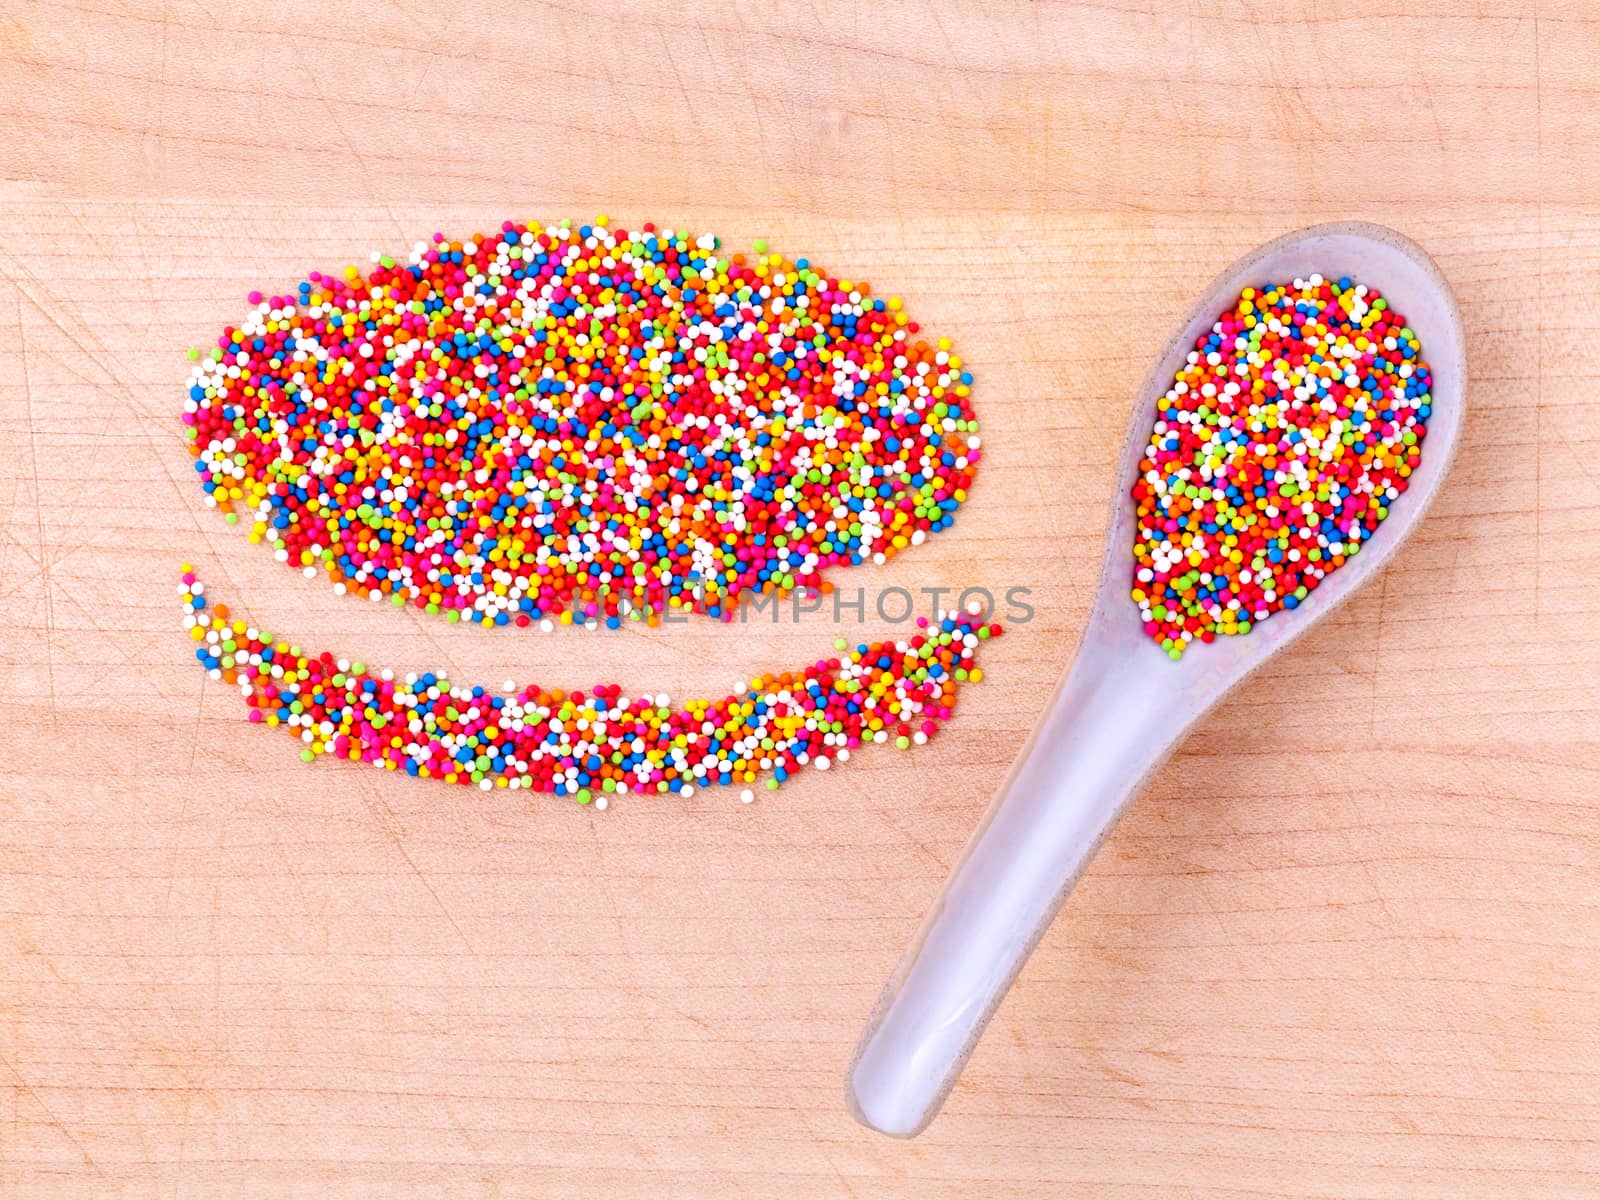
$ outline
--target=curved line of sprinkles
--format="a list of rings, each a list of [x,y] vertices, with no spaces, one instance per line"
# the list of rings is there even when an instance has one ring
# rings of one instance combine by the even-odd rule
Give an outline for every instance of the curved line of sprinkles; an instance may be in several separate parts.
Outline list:
[[[239,687],[252,722],[281,727],[302,741],[302,760],[328,755],[458,784],[530,789],[607,807],[610,794],[673,793],[686,797],[706,784],[739,785],[747,803],[760,779],[771,790],[807,765],[823,771],[864,744],[892,741],[902,748],[926,742],[953,713],[960,685],[984,677],[973,661],[982,642],[1002,634],[1001,626],[964,611],[920,619],[913,637],[853,646],[836,640],[837,655],[795,671],[758,675],[724,698],[671,705],[666,696],[625,697],[615,684],[568,692],[531,686],[501,691],[457,684],[430,672],[402,676],[289,644],[230,615],[225,605],[210,603],[203,584],[185,563],[181,588],[184,617],[200,663],[213,677]]]

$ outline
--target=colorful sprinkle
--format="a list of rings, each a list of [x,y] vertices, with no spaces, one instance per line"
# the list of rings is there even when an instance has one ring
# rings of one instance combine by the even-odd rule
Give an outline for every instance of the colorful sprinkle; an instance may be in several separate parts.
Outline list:
[[[1133,596],[1149,634],[1176,660],[1192,641],[1212,642],[1217,634],[1242,634],[1280,610],[1294,609],[1373,535],[1419,463],[1431,406],[1431,375],[1415,333],[1373,288],[1317,275],[1242,291],[1237,303],[1198,341],[1163,398],[1132,494],[1137,504]]]
[[[300,649],[246,624],[206,598],[204,586],[185,563],[181,587],[184,616],[200,664],[215,678],[240,687],[252,723],[283,727],[302,741],[302,760],[329,755],[453,783],[528,789],[603,805],[605,793],[675,793],[685,796],[707,784],[740,785],[743,803],[755,799],[750,786],[762,775],[771,789],[808,765],[824,771],[862,745],[893,740],[901,747],[925,742],[953,712],[961,680],[978,677],[970,668],[979,644],[1002,630],[972,614],[955,612],[919,620],[915,637],[867,644],[798,671],[757,676],[721,700],[697,700],[672,708],[666,695],[625,698],[617,685],[570,692],[533,687],[499,692],[452,683],[436,673],[404,675]]]
[[[730,617],[739,596],[820,586],[827,569],[886,559],[951,524],[981,458],[967,371],[946,340],[924,341],[896,298],[874,299],[870,287],[770,253],[719,255],[716,239],[646,226],[635,234],[601,220],[578,228],[505,223],[497,235],[419,243],[404,263],[377,254],[369,273],[313,274],[285,295],[249,297],[254,307],[193,370],[184,411],[200,480],[211,504],[253,515],[252,541],[268,541],[279,560],[347,590],[489,625],[635,620],[679,607]]]

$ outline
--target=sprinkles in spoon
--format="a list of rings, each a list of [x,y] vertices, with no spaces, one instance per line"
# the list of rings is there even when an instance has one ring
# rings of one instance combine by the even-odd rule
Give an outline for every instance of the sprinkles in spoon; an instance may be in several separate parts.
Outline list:
[[[1343,278],[1333,281],[1316,274],[1291,282],[1247,289],[1198,341],[1162,399],[1132,493],[1137,505],[1132,595],[1148,633],[1176,660],[1193,641],[1212,642],[1217,635],[1242,634],[1279,611],[1297,608],[1329,573],[1356,555],[1389,513],[1420,461],[1431,405],[1431,374],[1416,334],[1377,291]]]

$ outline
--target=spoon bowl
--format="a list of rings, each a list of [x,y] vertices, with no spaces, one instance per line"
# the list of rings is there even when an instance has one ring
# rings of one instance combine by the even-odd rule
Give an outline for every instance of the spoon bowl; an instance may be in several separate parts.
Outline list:
[[[1239,260],[1214,280],[1175,329],[1138,391],[1116,478],[1118,487],[1097,598],[1074,661],[869,1017],[847,1076],[847,1101],[857,1121],[894,1137],[914,1137],[936,1116],[989,1019],[1092,856],[1130,802],[1207,709],[1377,574],[1420,521],[1454,458],[1464,418],[1466,373],[1464,333],[1453,294],[1434,263],[1417,245],[1391,230],[1362,222],[1314,226],[1267,243]],[[1146,633],[1131,597],[1135,510],[1130,488],[1155,420],[1158,403],[1193,346],[1245,287],[1313,275],[1348,277],[1379,290],[1416,332],[1433,374],[1431,409],[1420,464],[1370,539],[1297,607],[1253,624],[1248,633],[1193,645],[1175,662]]]

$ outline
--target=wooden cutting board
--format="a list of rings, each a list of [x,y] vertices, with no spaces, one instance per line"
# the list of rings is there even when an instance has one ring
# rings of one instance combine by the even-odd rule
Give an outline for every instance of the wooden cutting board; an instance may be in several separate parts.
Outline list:
[[[0,1196],[21,1197],[1579,1197],[1600,1193],[1600,636],[1600,301],[1600,25],[1589,5],[1396,0],[1376,8],[1250,4],[635,4],[72,3],[0,1],[0,847]],[[615,634],[483,632],[342,598],[281,568],[201,504],[177,421],[189,347],[242,314],[243,298],[429,235],[600,212],[767,240],[895,293],[971,362],[988,457],[954,529],[849,586],[1030,588],[1037,616],[991,647],[954,723],[926,748],[867,752],[744,807],[727,791],[593,809],[301,762],[281,735],[245,725],[240,700],[198,672],[179,622],[177,564],[192,560],[220,599],[309,646],[464,679],[721,695],[737,677],[822,657],[839,631],[824,614],[774,628],[701,624]],[[1451,482],[1393,569],[1215,713],[1136,804],[1031,962],[936,1125],[913,1144],[884,1140],[850,1123],[840,1084],[861,1020],[1042,705],[1088,609],[1113,489],[1111,466],[1137,379],[1194,290],[1250,245],[1303,224],[1342,217],[1382,221],[1421,241],[1455,285],[1470,329],[1473,412]]]

